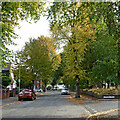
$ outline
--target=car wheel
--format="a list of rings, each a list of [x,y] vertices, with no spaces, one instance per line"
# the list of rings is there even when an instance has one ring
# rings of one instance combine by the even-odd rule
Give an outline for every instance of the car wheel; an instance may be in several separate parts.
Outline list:
[[[33,102],[34,98],[34,97],[32,97],[31,99]]]
[[[18,98],[18,101],[21,101],[21,98]]]

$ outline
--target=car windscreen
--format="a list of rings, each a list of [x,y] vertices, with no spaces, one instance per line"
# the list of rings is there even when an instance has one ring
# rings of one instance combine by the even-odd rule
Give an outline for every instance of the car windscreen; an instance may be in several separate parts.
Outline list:
[[[58,85],[65,85],[63,83],[59,83]]]
[[[30,93],[30,91],[22,91],[22,93]]]

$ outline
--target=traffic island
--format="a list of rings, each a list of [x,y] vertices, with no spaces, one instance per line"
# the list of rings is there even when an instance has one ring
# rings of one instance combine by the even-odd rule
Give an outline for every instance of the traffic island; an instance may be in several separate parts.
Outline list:
[[[97,102],[101,102],[96,98],[89,95],[81,94],[80,93],[80,98],[75,98],[75,94],[77,93],[73,92],[70,92],[70,96],[68,100],[70,102],[82,104],[82,103],[86,103]]]
[[[87,92],[83,91],[83,93],[81,90],[80,94],[80,98],[75,98],[75,96],[76,92],[70,92],[70,96],[68,100],[69,101],[75,103],[79,103],[79,104],[83,103],[87,103],[100,102],[108,102],[115,101],[119,101],[119,97],[120,97],[119,95],[98,95],[93,93],[89,91],[90,92],[86,91]]]
[[[89,89],[81,90],[80,93],[83,94],[88,95],[94,97],[98,99],[120,99],[120,95],[116,89],[105,89],[101,88],[103,89]]]

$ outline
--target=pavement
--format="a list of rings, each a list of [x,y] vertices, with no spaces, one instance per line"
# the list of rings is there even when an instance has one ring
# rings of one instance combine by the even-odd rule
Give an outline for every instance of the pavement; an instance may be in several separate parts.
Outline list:
[[[105,120],[103,119],[110,120],[120,120],[120,110],[119,106],[120,108],[119,104],[118,105],[118,109],[114,109],[106,111],[100,112],[90,115],[87,119],[88,120],[94,120],[92,119],[97,120],[99,119],[100,120]],[[116,99],[100,99],[87,95],[82,94],[81,93],[80,98],[75,98],[75,92],[71,92],[70,94],[74,102],[81,103],[83,101],[85,103],[90,102],[88,103],[93,102],[109,102],[118,101],[118,103],[119,103],[120,100]]]
[[[18,101],[18,96],[16,95],[15,97],[11,97],[3,99],[0,100],[3,102],[0,103],[0,107],[2,107],[6,106],[10,104],[13,104],[20,101]],[[37,97],[38,97],[44,93],[36,92]]]
[[[11,97],[4,99],[2,99],[2,106],[8,104],[12,103],[18,100],[17,96],[15,97]]]

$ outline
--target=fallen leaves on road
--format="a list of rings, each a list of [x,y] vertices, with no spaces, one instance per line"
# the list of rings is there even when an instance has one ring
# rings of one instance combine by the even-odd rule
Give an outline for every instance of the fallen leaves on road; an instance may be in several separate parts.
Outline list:
[[[91,101],[86,101],[80,98],[76,99],[78,98],[72,98],[74,97],[70,98],[69,97],[68,101],[76,103],[84,103],[89,102]]]
[[[87,95],[82,95],[84,94],[80,95],[80,98],[78,98],[72,97],[75,95],[69,95],[69,97],[64,97],[69,99],[67,100],[74,103],[80,103],[78,104],[83,103],[89,103],[93,102],[91,103],[96,102],[111,102],[116,101],[114,102],[118,101],[116,102],[120,101],[120,100],[98,100],[97,98]]]
[[[90,99],[97,100],[97,98],[87,95],[82,94],[81,96],[82,98],[86,98]]]
[[[7,106],[17,103],[21,103],[21,101],[15,101],[15,102],[7,104],[0,106],[1,108],[5,108],[3,107]]]

